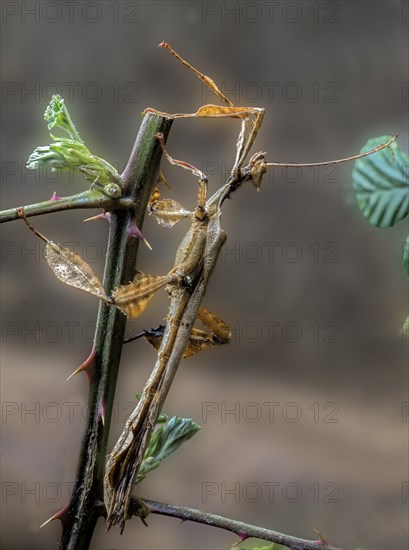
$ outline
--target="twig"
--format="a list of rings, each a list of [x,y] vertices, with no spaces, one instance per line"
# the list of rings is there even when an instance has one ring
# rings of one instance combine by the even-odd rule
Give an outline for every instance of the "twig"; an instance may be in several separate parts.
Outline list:
[[[30,205],[24,206],[25,215],[29,217],[67,210],[94,208],[102,208],[106,210],[113,210],[129,208],[130,204],[129,199],[112,199],[99,190],[87,190],[78,194],[66,197],[62,197],[57,200],[53,199]],[[6,210],[0,212],[0,223],[8,222],[19,219],[18,207]]]
[[[186,507],[176,506],[151,500],[131,498],[131,505],[129,510],[130,514],[144,518],[151,513],[172,517],[185,521],[190,521],[211,526],[229,531],[236,535],[243,541],[249,538],[258,538],[267,541],[283,545],[293,550],[341,550],[329,544],[322,538],[315,541],[303,539],[246,523],[221,516]],[[96,509],[97,516],[106,516],[106,510],[103,502],[98,502]],[[140,509],[142,504],[143,510]]]
[[[85,550],[89,547],[98,516],[95,512],[95,502],[103,499],[103,482],[109,430],[126,322],[126,317],[116,308],[100,303],[92,356],[92,372],[88,405],[89,413],[81,450],[76,483],[70,504],[62,517],[63,527],[61,546],[64,550]],[[123,175],[127,197],[132,199],[133,208],[111,213],[110,233],[105,266],[104,285],[106,291],[109,295],[113,289],[133,278],[139,241],[129,237],[129,231],[132,223],[142,226],[148,200],[157,178],[161,153],[161,149],[155,136],[157,132],[163,132],[166,137],[171,127],[171,122],[156,116],[149,115],[144,118],[131,155]]]

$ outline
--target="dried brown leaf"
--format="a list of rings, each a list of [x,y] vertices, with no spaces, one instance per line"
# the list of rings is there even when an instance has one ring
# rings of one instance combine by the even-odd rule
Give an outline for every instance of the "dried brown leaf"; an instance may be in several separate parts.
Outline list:
[[[66,247],[59,246],[51,241],[47,241],[45,252],[46,252],[46,259],[49,265],[59,280],[68,285],[96,296],[108,302],[108,298],[100,281],[86,261],[83,258]]]
[[[165,227],[172,227],[181,220],[189,216],[191,213],[176,201],[172,199],[165,199],[156,202],[151,208],[151,212],[156,218],[159,224]]]

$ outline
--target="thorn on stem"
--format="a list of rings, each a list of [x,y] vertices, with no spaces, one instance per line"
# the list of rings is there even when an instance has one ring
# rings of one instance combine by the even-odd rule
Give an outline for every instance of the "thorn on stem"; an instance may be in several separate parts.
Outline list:
[[[83,222],[99,220],[107,220],[108,222],[112,221],[110,219],[110,213],[108,212],[104,212],[100,214],[83,220]]]
[[[148,241],[145,239],[142,233],[137,226],[134,219],[132,219],[131,223],[128,230],[128,238],[137,238],[143,241],[146,246],[152,251],[152,248]]]
[[[101,419],[102,425],[105,426],[105,407],[104,400],[102,399],[99,404],[98,411],[98,413]]]
[[[315,541],[316,543],[317,544],[327,546],[329,546],[329,543],[325,536],[319,531],[316,529],[313,530],[317,533],[318,537],[319,535],[319,540]]]
[[[137,238],[143,241],[146,246],[152,251],[152,248],[148,241],[144,237],[142,233],[137,226],[134,219],[133,219],[128,230],[128,238]],[[111,217],[109,212],[104,212],[100,214],[83,220],[85,222],[99,220],[106,220],[111,223]]]
[[[54,190],[54,192],[50,199],[52,201],[57,201],[61,199],[61,197],[57,195],[57,194]]]
[[[249,536],[247,533],[241,532],[237,532],[235,533],[238,537],[239,535],[239,540],[235,542],[232,546],[233,547],[238,545],[245,541],[245,540],[249,538]]]
[[[88,380],[89,383],[91,383],[92,377],[94,372],[95,354],[95,348],[93,347],[91,352],[88,358],[67,378],[67,382],[68,381],[77,374],[83,371],[86,373]]]
[[[47,525],[53,521],[56,520],[60,520],[64,526],[65,516],[65,515],[68,509],[68,505],[66,505],[60,510],[48,519],[42,524],[40,525],[40,529]]]

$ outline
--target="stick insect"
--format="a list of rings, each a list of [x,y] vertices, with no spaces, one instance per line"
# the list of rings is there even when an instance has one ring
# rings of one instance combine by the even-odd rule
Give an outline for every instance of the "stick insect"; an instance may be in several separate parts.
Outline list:
[[[171,164],[191,171],[198,179],[198,192],[197,205],[193,213],[185,210],[172,200],[159,201],[155,193],[150,206],[151,211],[163,225],[171,225],[184,218],[190,218],[191,224],[177,251],[173,269],[165,276],[154,277],[146,276],[138,277],[133,284],[121,286],[113,295],[113,302],[131,317],[139,315],[156,291],[166,285],[170,296],[170,306],[166,326],[145,336],[158,350],[155,367],[144,389],[137,406],[130,416],[122,433],[107,461],[105,480],[105,502],[108,513],[107,527],[118,523],[122,531],[127,518],[131,493],[150,437],[182,357],[191,355],[209,346],[228,342],[230,335],[227,325],[215,315],[201,306],[208,281],[227,236],[220,224],[221,207],[225,199],[245,181],[252,181],[256,188],[260,187],[262,175],[266,172],[263,153],[256,153],[243,169],[243,164],[254,141],[264,115],[264,109],[258,109],[236,107],[222,94],[213,81],[198,71],[180,57],[166,44],[161,45],[166,47],[184,64],[193,70],[228,106],[222,107],[212,105],[204,106],[196,113],[189,115],[180,114],[170,115],[149,109],[147,111],[171,118],[198,117],[232,117],[241,119],[241,130],[237,141],[235,161],[228,182],[207,199],[208,178],[199,170],[186,162],[173,159],[164,148],[162,136],[158,136],[165,156]],[[200,331],[192,327],[195,319],[199,320],[207,327],[207,331]]]
[[[243,165],[256,138],[264,117],[264,108],[235,107],[222,93],[212,79],[204,75],[181,57],[166,43],[162,43],[180,62],[194,72],[227,106],[206,105],[195,113],[169,115],[150,108],[146,110],[169,118],[208,117],[228,117],[241,119],[241,128],[236,147],[236,156],[229,180],[207,200],[207,177],[199,170],[186,162],[173,159],[162,146],[165,158],[172,164],[191,171],[198,179],[198,196],[196,209],[190,213],[173,201],[160,201],[154,195],[150,207],[151,211],[163,225],[170,226],[184,218],[190,218],[191,225],[177,252],[173,269],[164,277],[141,277],[133,283],[119,288],[113,295],[113,302],[131,316],[139,315],[155,292],[166,285],[170,296],[170,306],[166,326],[152,331],[144,331],[143,335],[158,350],[157,361],[136,408],[130,416],[123,431],[106,464],[105,487],[105,502],[108,513],[107,520],[108,529],[114,524],[119,524],[122,532],[127,518],[132,490],[151,434],[182,358],[215,344],[227,343],[230,335],[227,325],[220,319],[201,306],[209,278],[215,266],[220,251],[226,240],[226,235],[221,226],[221,208],[224,200],[244,182],[251,181],[258,191],[268,166],[281,166],[285,164],[265,163],[265,153],[259,152],[253,155],[245,167]],[[196,318],[206,325],[208,331],[199,331],[192,326]],[[312,163],[304,166],[327,164],[323,163]]]
[[[265,153],[259,152],[253,155],[244,167],[245,162],[263,121],[264,108],[235,107],[222,93],[213,81],[184,60],[166,43],[162,43],[180,62],[192,70],[227,106],[205,105],[193,114],[169,114],[150,109],[145,110],[167,118],[212,117],[236,118],[242,122],[236,146],[236,155],[229,179],[211,197],[207,198],[208,178],[199,170],[187,162],[175,160],[164,148],[162,135],[158,135],[164,155],[171,164],[188,170],[198,178],[198,190],[197,205],[193,212],[184,209],[173,200],[159,200],[158,192],[154,192],[150,202],[150,212],[165,226],[170,226],[183,219],[190,219],[190,226],[177,251],[174,265],[167,275],[157,276],[138,274],[132,282],[117,289],[107,297],[102,286],[87,264],[76,255],[51,242],[29,224],[22,210],[19,214],[30,228],[47,243],[47,260],[57,276],[64,282],[94,295],[124,312],[129,317],[139,316],[157,291],[165,286],[170,296],[170,305],[165,326],[153,331],[144,331],[143,335],[158,351],[156,363],[136,408],[130,416],[119,439],[107,460],[104,482],[104,498],[107,511],[107,528],[118,523],[122,533],[127,518],[131,495],[150,438],[182,357],[191,355],[207,347],[228,342],[230,334],[228,327],[221,319],[201,306],[208,282],[227,236],[221,227],[221,209],[225,199],[245,182],[251,181],[258,190],[269,166],[318,166],[352,160],[375,152],[389,145],[393,140],[361,155],[335,161],[303,164],[269,163],[265,162]],[[202,332],[192,326],[197,318],[208,328]],[[141,518],[147,513],[141,500]]]

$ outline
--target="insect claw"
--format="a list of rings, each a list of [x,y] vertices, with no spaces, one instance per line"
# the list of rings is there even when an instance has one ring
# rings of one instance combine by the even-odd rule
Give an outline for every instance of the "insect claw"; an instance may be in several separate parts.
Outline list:
[[[52,201],[57,201],[61,199],[61,197],[57,195],[57,194],[54,190],[54,192],[50,199]]]

